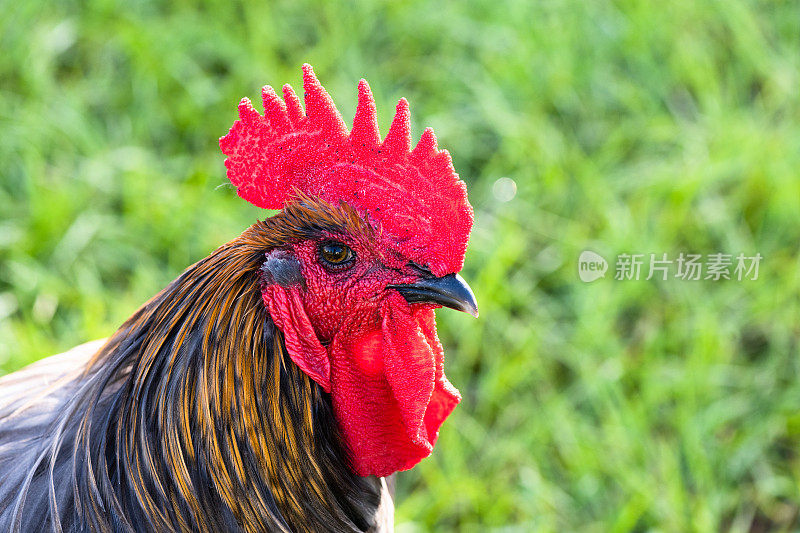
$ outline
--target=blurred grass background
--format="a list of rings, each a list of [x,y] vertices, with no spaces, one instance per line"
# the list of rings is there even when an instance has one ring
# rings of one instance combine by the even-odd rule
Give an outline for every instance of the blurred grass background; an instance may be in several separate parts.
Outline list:
[[[800,529],[800,284],[798,280],[800,233],[800,6],[797,2],[503,0],[432,3],[230,2],[58,1],[0,2],[0,374],[112,331],[132,312],[186,267],[236,235],[264,213],[238,199],[227,183],[217,140],[233,122],[240,97],[258,98],[260,85],[300,84],[300,64],[309,61],[349,122],[353,116],[358,78],[370,80],[385,133],[398,97],[409,97],[417,135],[431,124],[469,186],[477,219],[464,273],[481,302],[480,320],[445,311],[439,317],[449,376],[465,399],[445,425],[434,456],[399,477],[398,524],[399,531],[791,531]],[[760,253],[764,256],[758,281],[614,281],[612,275],[587,285],[577,278],[577,256],[589,248],[613,261],[617,253]],[[492,192],[500,177],[513,178],[518,192],[510,202]]]

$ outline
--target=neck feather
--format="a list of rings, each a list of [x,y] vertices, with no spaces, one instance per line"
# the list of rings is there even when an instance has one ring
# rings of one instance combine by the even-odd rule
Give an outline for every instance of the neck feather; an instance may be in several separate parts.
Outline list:
[[[75,434],[75,501],[80,520],[102,531],[145,524],[152,530],[233,531],[355,531],[367,529],[379,502],[379,481],[353,474],[335,420],[328,395],[289,360],[282,338],[261,300],[259,270],[267,250],[285,243],[288,230],[275,231],[274,223],[258,222],[241,236],[194,265],[141,308],[117,332],[90,365],[98,369],[91,379],[96,380]]]

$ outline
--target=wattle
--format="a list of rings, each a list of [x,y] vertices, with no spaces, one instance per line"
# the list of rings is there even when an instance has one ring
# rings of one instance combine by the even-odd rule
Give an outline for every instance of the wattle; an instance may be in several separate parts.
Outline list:
[[[392,294],[380,306],[381,327],[354,340],[338,335],[331,346],[331,385],[333,406],[346,440],[353,454],[353,466],[360,475],[388,475],[396,471],[409,469],[430,454],[437,439],[440,426],[460,400],[460,394],[444,375],[442,347],[436,333],[434,314],[431,308],[412,309],[399,294]]]
[[[286,348],[291,358],[301,369],[330,393],[336,417],[352,455],[353,468],[360,475],[385,476],[397,471],[409,469],[430,454],[437,439],[440,426],[461,399],[459,392],[444,376],[442,347],[437,335],[433,309],[429,307],[410,306],[399,293],[393,292],[382,301],[378,310],[379,323],[365,324],[356,316],[339,330],[326,349],[317,339],[295,286],[287,288],[273,284],[263,288],[262,295],[277,327],[283,332]]]

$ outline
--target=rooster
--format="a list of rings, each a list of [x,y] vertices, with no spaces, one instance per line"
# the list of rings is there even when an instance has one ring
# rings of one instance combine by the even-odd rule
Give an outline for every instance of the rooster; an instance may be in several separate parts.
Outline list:
[[[464,182],[459,180],[447,151],[438,150],[432,130],[426,129],[412,150],[408,102],[401,98],[386,138],[379,138],[374,99],[363,79],[351,132],[309,66],[304,64],[305,111],[290,85],[283,86],[283,100],[267,85],[263,90],[263,116],[244,98],[239,105],[239,118],[219,143],[226,158],[227,176],[242,198],[260,207],[280,210],[192,266],[133,314],[111,337],[44,360],[0,380],[0,532],[130,532],[391,531],[393,515],[393,473],[410,468],[431,453],[441,425],[461,398],[443,372],[443,354],[434,323],[434,308],[445,306],[478,316],[474,294],[460,275],[473,217]]]

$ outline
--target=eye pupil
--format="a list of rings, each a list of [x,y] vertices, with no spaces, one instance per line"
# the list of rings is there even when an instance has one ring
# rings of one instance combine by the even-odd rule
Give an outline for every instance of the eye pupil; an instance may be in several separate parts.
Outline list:
[[[321,244],[319,249],[320,255],[324,262],[331,266],[342,266],[348,263],[352,260],[354,255],[350,248],[343,244],[335,242],[327,242],[322,244]]]
[[[333,262],[339,262],[343,261],[346,257],[346,251],[344,247],[339,245],[332,244],[324,245],[323,252],[326,258],[327,259]]]

